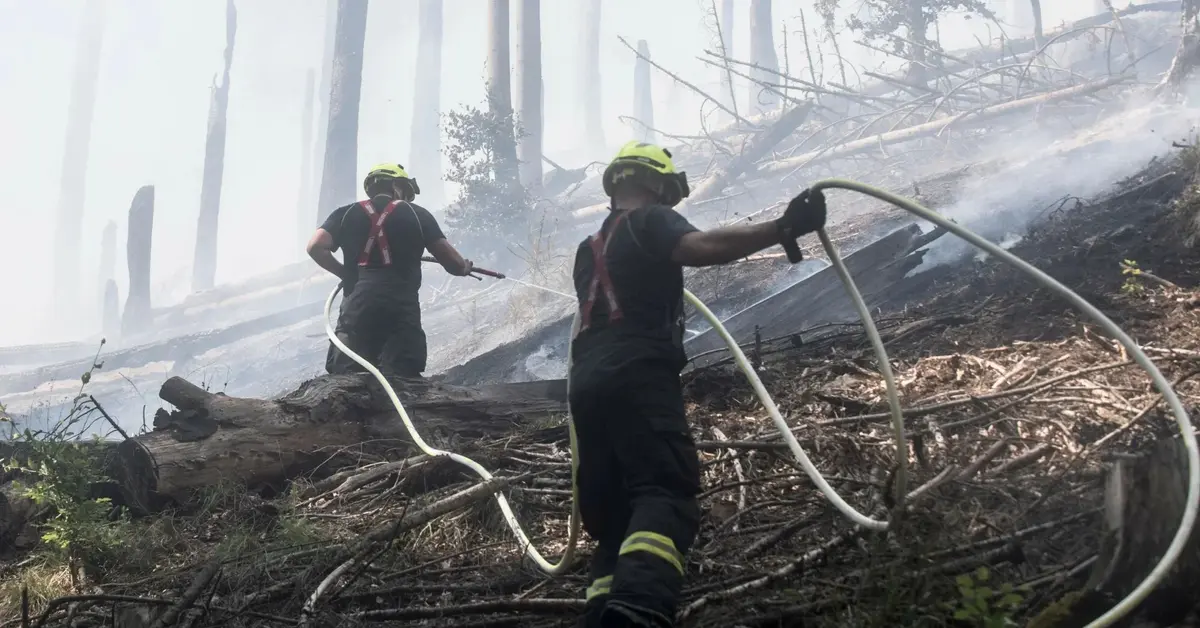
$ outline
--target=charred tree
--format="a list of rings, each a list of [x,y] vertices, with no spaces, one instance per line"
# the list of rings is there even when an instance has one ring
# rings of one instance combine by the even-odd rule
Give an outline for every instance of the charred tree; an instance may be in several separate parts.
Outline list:
[[[312,197],[313,151],[314,113],[317,97],[315,82],[315,70],[309,69],[306,74],[305,91],[305,102],[302,115],[301,144],[300,150],[301,158],[301,168],[297,204],[297,254],[311,232],[315,216]]]
[[[583,49],[582,53],[579,57],[582,67],[577,78],[579,89],[578,97],[583,106],[583,122],[585,147],[589,154],[602,153],[606,145],[603,125],[601,93],[603,94],[600,71],[600,48],[601,0],[586,0],[583,14],[582,35],[580,39]]]
[[[149,511],[166,502],[184,499],[195,490],[228,479],[250,486],[276,486],[319,467],[333,471],[341,461],[328,452],[381,438],[391,443],[410,443],[410,437],[378,383],[369,376],[320,376],[277,400],[241,398],[212,393],[176,376],[165,381],[159,395],[178,410],[156,412],[153,431],[120,443],[112,471],[121,486],[126,503],[141,511]],[[419,414],[424,434],[450,433],[465,440],[502,436],[526,418],[539,418],[565,411],[565,380],[466,388],[433,383],[395,380],[393,385],[409,411]]]
[[[92,123],[94,115],[99,68],[105,30],[106,0],[90,0],[86,3],[79,32],[60,172],[60,181],[55,238],[53,308],[56,317],[71,316],[77,309],[80,298],[80,246]]]
[[[338,207],[351,202],[358,196],[357,142],[363,61],[368,4],[368,0],[339,0],[336,29],[330,99],[318,211],[318,224]]]
[[[108,279],[105,285],[102,307],[102,333],[106,339],[112,340],[118,337],[121,330],[121,324],[118,287],[114,279]]]
[[[517,15],[516,75],[518,85],[515,102],[517,119],[522,133],[518,143],[518,158],[520,162],[520,181],[527,189],[533,191],[541,187],[542,177],[543,121],[543,100],[541,54],[540,0],[519,0]]]
[[[109,221],[103,229],[100,253],[98,285],[100,291],[101,303],[103,303],[104,295],[107,289],[107,282],[115,278],[116,235],[117,227],[115,222]]]
[[[729,58],[734,58],[733,43],[734,13],[734,0],[720,0],[718,16],[716,18],[722,53]],[[734,77],[728,69],[722,69],[721,74],[721,86],[718,98],[722,100],[727,108],[735,112],[738,112],[735,94]],[[725,114],[720,117],[725,118]]]
[[[218,222],[223,181],[224,158],[227,133],[227,116],[230,86],[230,76],[237,26],[237,11],[233,0],[227,0],[226,13],[226,44],[224,52],[224,67],[221,82],[213,87],[210,104],[200,199],[200,208],[197,229],[192,282],[193,291],[212,289],[214,284],[216,268]]]
[[[489,46],[487,92],[488,104],[494,118],[503,121],[513,121],[511,86],[510,40],[509,35],[510,5],[509,0],[489,0]],[[493,140],[494,169],[497,180],[513,183],[519,181],[519,171],[515,135],[510,131],[511,125],[506,123],[495,130]]]
[[[130,207],[127,224],[127,265],[129,273],[129,288],[121,323],[122,334],[128,335],[132,332],[146,329],[152,322],[150,295],[151,255],[154,214],[155,188],[151,185],[140,188],[135,195]]]
[[[650,53],[648,42],[640,39],[637,43],[638,58],[635,63],[634,74],[634,91],[633,118],[640,123],[640,128],[635,129],[635,136],[644,142],[655,142],[656,138],[653,104],[652,99]]]
[[[1031,14],[1034,38],[1037,45],[1040,47],[1044,41],[1043,22],[1043,15],[1040,0],[1030,0]]]
[[[410,140],[411,144],[409,163],[410,171],[421,183],[423,205],[433,208],[442,207],[445,203],[442,166],[440,125],[439,126],[443,28],[443,6],[441,0],[419,0],[419,28],[416,71],[416,82]]]
[[[1159,86],[1160,90],[1168,88],[1177,89],[1192,71],[1200,59],[1200,0],[1181,0],[1181,39],[1175,56],[1169,69]]]
[[[751,52],[750,59],[751,63],[758,67],[752,69],[751,76],[757,82],[774,84],[779,82],[778,72],[779,64],[773,41],[772,8],[772,0],[751,0],[750,33]],[[779,108],[780,100],[776,93],[765,89],[753,81],[750,85],[750,112],[759,114]]]
[[[312,187],[306,191],[311,209],[310,215],[316,217],[312,226],[319,226],[323,218],[319,201],[321,183],[323,179],[330,108],[334,53],[338,15],[339,0],[326,0],[324,44],[319,87],[317,95],[319,106],[315,132],[315,141],[313,170],[311,174]]]

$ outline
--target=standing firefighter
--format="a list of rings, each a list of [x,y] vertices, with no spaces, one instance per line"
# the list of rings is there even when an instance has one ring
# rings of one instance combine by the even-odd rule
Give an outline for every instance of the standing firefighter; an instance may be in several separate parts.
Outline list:
[[[570,406],[578,440],[578,489],[584,529],[599,542],[591,567],[586,611],[580,625],[588,627],[671,627],[685,574],[685,557],[699,528],[699,463],[686,420],[680,373],[687,360],[683,348],[683,268],[725,264],[779,243],[794,247],[796,237],[823,228],[826,211],[823,195],[806,190],[792,200],[782,217],[774,221],[700,231],[672,208],[690,193],[685,173],[676,171],[669,151],[649,143],[629,142],[619,152],[603,174],[603,188],[611,200],[611,211],[597,233],[580,243],[574,264],[574,281],[579,300],[579,328],[574,339],[570,377]]]
[[[420,190],[417,182],[399,164],[381,164],[371,169],[362,184],[369,199],[338,208],[313,235],[307,246],[307,252],[318,265],[341,279],[344,295],[335,333],[344,344],[386,374],[404,377],[418,377],[425,368],[427,355],[426,337],[422,328],[418,293],[421,285],[421,257],[426,248],[451,275],[464,276],[470,274],[472,267],[445,238],[437,221],[426,209],[412,202]],[[326,362],[328,373],[344,373],[362,370],[331,343]],[[332,254],[340,248],[343,252],[343,262],[339,263]]]

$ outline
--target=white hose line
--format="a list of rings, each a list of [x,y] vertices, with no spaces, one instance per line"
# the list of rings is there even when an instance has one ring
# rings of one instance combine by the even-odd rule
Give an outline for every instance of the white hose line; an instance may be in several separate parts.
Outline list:
[[[812,184],[811,191],[838,188],[859,192],[890,203],[943,228],[978,248],[1012,265],[1083,312],[1120,343],[1139,366],[1148,374],[1174,414],[1188,458],[1189,474],[1186,505],[1177,532],[1161,559],[1143,582],[1111,609],[1088,625],[1088,628],[1099,628],[1112,625],[1130,612],[1158,586],[1178,559],[1190,537],[1200,508],[1200,448],[1189,416],[1169,382],[1140,348],[1127,334],[1100,311],[1077,294],[1048,275],[991,242],[912,201],[867,184],[845,179],[825,179]],[[844,272],[844,265],[823,232],[818,232],[831,261],[837,268],[870,333],[873,328],[853,281]],[[872,340],[882,365],[889,361],[876,335]],[[890,389],[895,383],[888,381]]]
[[[1187,452],[1189,467],[1187,502],[1176,534],[1160,561],[1142,583],[1124,599],[1087,627],[1100,628],[1112,625],[1133,610],[1160,583],[1177,560],[1189,538],[1200,507],[1200,450],[1188,414],[1168,381],[1134,341],[1119,327],[1083,298],[1025,261],[966,229],[908,199],[860,182],[842,179],[825,179],[812,184],[812,191],[837,188],[859,192],[892,204],[943,228],[978,248],[1014,266],[1073,305],[1095,321],[1121,343],[1137,364],[1148,374],[1174,414]],[[744,373],[798,462],[824,495],[850,520],[868,529],[885,530],[889,523],[867,517],[845,502],[820,474],[800,445],[744,353],[722,323],[701,300],[685,288],[684,295],[727,344],[740,370]],[[824,249],[856,308],[875,352],[886,386],[894,433],[897,467],[895,484],[898,510],[906,490],[908,448],[897,390],[889,359],[868,308],[836,249],[823,229],[817,232]],[[341,350],[374,375],[385,388],[414,441],[426,454],[446,456],[469,467],[485,480],[493,477],[477,463],[460,455],[431,448],[421,439],[395,393],[381,373],[337,339],[330,318],[333,300],[341,286],[330,294],[325,307],[325,328],[330,340]],[[551,576],[562,573],[573,555],[579,530],[577,485],[573,482],[573,505],[569,528],[568,547],[561,562],[551,566],[532,546],[502,494],[497,493],[496,498],[510,527],[530,557]],[[578,458],[574,426],[568,420],[573,480],[576,472]],[[568,391],[573,339],[580,322],[577,311],[568,347]]]
[[[572,422],[568,421],[569,439],[572,456],[572,511],[569,519],[567,546],[559,563],[551,563],[538,552],[526,534],[504,495],[498,491],[494,496],[506,522],[524,553],[546,574],[553,576],[565,573],[572,565],[579,535],[580,521],[575,477],[577,465],[575,453],[576,449],[576,437]],[[333,300],[341,290],[340,283],[330,294],[325,304],[324,319],[326,335],[337,348],[369,372],[383,387],[403,422],[414,444],[424,453],[432,457],[446,457],[469,468],[484,481],[492,479],[492,474],[475,461],[459,454],[434,448],[427,444],[420,435],[392,386],[378,369],[350,349],[337,337],[331,318]]]

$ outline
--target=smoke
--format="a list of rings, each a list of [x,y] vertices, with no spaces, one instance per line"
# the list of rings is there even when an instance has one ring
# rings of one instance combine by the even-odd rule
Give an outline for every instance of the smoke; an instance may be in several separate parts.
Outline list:
[[[1083,130],[1035,133],[1008,133],[985,144],[982,150],[1002,164],[995,172],[972,178],[963,185],[954,204],[942,210],[944,216],[1004,247],[1015,245],[1031,224],[1071,197],[1086,201],[1110,193],[1118,182],[1138,173],[1152,160],[1166,157],[1173,152],[1172,141],[1186,140],[1192,133],[1200,107],[1141,96],[1124,103],[1118,112]],[[952,235],[937,240],[929,246],[922,264],[909,273],[915,274],[978,252],[973,247]],[[923,229],[931,229],[932,225],[924,222]]]

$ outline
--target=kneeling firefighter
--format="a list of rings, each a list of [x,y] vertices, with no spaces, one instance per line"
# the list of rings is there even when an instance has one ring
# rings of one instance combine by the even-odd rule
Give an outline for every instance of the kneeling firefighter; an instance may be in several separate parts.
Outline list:
[[[371,169],[362,184],[368,199],[335,209],[315,232],[307,246],[307,252],[318,265],[342,280],[343,298],[336,328],[337,337],[349,348],[388,375],[417,378],[425,368],[427,356],[426,337],[421,325],[421,314],[418,294],[422,278],[422,253],[427,249],[446,271],[455,276],[469,276],[473,267],[446,239],[438,223],[428,210],[412,202],[421,189],[400,164],[381,164]],[[325,368],[330,374],[362,371],[361,367],[330,343]],[[339,262],[332,254],[341,248],[344,262]]]
[[[772,221],[700,231],[672,208],[690,193],[685,173],[676,171],[670,152],[656,145],[631,141],[622,148],[603,174],[603,188],[611,200],[610,212],[597,232],[579,244],[573,272],[579,303],[579,326],[573,344],[569,402],[577,435],[579,505],[584,529],[599,543],[591,565],[586,611],[579,624],[586,627],[672,627],[685,574],[685,557],[699,528],[700,464],[686,419],[680,374],[687,361],[683,346],[683,268],[725,264],[779,243],[798,254],[795,238],[824,228],[826,209],[822,193],[805,191],[792,199],[782,217]]]

